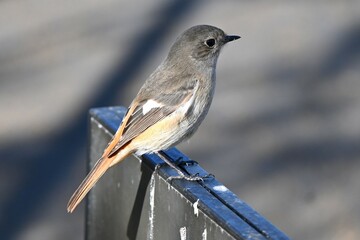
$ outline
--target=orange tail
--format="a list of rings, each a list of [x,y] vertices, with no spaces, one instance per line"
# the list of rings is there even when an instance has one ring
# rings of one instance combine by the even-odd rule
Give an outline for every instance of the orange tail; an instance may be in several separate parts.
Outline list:
[[[122,123],[116,133],[114,137],[105,150],[102,156],[96,163],[93,168],[80,185],[74,193],[70,199],[67,206],[67,211],[71,213],[82,200],[90,190],[96,183],[105,172],[108,168],[121,161],[133,152],[132,150],[125,146],[121,146],[116,152],[116,154],[110,155],[119,142],[127,122],[135,108],[136,108],[136,104],[132,104],[127,113],[123,119]]]
[[[123,148],[118,154],[114,156],[109,158],[107,157],[103,157],[98,160],[91,171],[90,172],[82,182],[72,196],[69,201],[67,207],[67,211],[71,213],[72,212],[96,183],[106,171],[109,167],[121,161],[127,157],[127,156],[132,153]]]

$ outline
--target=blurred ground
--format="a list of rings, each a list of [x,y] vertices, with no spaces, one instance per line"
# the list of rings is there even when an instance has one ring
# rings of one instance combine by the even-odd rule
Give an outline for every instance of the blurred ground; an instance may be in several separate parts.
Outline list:
[[[83,239],[83,205],[72,215],[66,214],[65,207],[68,199],[85,174],[87,111],[92,107],[115,105],[128,105],[145,79],[164,57],[176,36],[190,26],[203,23],[215,25],[229,33],[238,34],[243,38],[224,48],[218,63],[218,81],[215,99],[208,117],[196,135],[190,140],[191,144],[183,143],[179,148],[198,162],[233,191],[293,239],[359,239],[360,195],[360,1],[354,1],[218,1],[113,1],[84,1],[7,0],[0,3],[0,109],[4,109],[0,119],[0,230],[2,239]]]

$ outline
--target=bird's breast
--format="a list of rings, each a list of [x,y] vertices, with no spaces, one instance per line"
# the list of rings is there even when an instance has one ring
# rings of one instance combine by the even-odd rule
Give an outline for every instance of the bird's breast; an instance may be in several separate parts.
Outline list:
[[[194,126],[196,128],[198,127],[205,117],[208,112],[209,109],[213,98],[215,86],[215,79],[213,79],[211,75],[206,79],[199,79],[197,88],[194,94],[194,98],[192,103],[187,110],[185,114],[185,119],[190,126]]]

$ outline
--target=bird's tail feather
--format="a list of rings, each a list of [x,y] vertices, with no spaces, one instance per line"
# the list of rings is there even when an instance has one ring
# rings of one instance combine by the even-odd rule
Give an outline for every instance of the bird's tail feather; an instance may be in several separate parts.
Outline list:
[[[113,165],[112,163],[113,161],[117,163],[121,161],[127,157],[130,153],[126,151],[122,150],[118,154],[114,156],[109,158],[104,156],[97,161],[94,166],[90,172],[82,182],[77,189],[73,194],[68,203],[67,207],[67,211],[71,213],[72,212],[96,183],[106,171],[109,167]]]

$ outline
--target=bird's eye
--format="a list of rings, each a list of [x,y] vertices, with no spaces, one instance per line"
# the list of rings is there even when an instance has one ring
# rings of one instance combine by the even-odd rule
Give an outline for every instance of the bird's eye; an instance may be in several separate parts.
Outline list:
[[[213,48],[215,46],[216,40],[213,38],[211,38],[207,40],[206,39],[205,43],[209,48]]]

